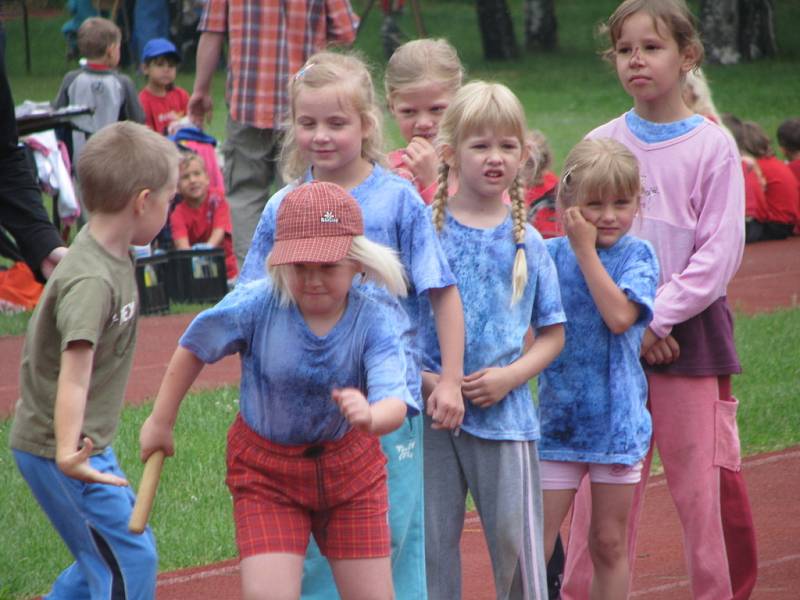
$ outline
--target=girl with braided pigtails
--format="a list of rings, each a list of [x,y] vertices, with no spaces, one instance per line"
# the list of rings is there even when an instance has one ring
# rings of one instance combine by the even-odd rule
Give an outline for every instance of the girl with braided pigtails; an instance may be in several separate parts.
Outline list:
[[[539,424],[527,381],[543,370],[559,353],[564,343],[564,316],[555,268],[540,236],[527,222],[519,171],[526,158],[524,111],[517,97],[504,85],[476,81],[465,86],[456,94],[439,125],[438,145],[442,159],[437,193],[429,209],[463,301],[466,336],[462,393],[467,405],[460,430],[450,431],[433,426],[424,428],[427,590],[431,600],[456,600],[461,597],[459,544],[464,518],[466,494],[470,491],[480,514],[492,560],[497,598],[547,598],[537,446]],[[423,396],[436,384],[441,363],[433,318],[421,325],[423,348]],[[448,198],[446,183],[452,171],[458,177],[457,193]],[[535,332],[535,341],[527,348],[522,342],[529,325]],[[502,198],[507,189],[512,202],[510,208]]]

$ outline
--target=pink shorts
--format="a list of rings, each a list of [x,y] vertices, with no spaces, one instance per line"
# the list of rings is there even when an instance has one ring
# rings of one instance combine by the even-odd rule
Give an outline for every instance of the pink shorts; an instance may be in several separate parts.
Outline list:
[[[578,489],[581,479],[588,473],[591,483],[618,484],[635,484],[640,481],[643,461],[640,461],[633,465],[591,463],[542,460],[540,464],[541,484],[543,490],[555,490]]]
[[[233,497],[237,544],[241,558],[265,553],[288,553],[304,555],[312,532],[323,555],[331,559],[377,558],[390,556],[386,462],[377,437],[352,429],[340,440],[312,445],[293,446],[278,444],[261,437],[247,426],[239,415],[228,432],[226,482]]]

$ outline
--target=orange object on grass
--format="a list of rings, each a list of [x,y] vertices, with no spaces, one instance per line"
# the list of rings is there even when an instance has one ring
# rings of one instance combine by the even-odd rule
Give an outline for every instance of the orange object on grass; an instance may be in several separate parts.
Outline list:
[[[0,304],[8,304],[20,307],[20,310],[31,310],[36,306],[44,286],[37,281],[29,267],[23,262],[16,262],[12,267],[4,271],[0,271]]]

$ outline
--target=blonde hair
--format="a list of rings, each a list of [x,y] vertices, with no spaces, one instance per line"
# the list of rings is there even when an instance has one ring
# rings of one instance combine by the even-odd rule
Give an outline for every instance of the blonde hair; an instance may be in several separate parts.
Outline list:
[[[626,0],[619,5],[606,22],[600,29],[600,33],[609,35],[610,47],[603,52],[603,57],[613,63],[616,53],[616,44],[619,39],[624,21],[635,13],[644,12],[650,16],[657,30],[661,21],[667,28],[668,32],[675,40],[680,51],[690,50],[694,52],[695,62],[695,69],[701,65],[704,57],[704,49],[698,32],[697,21],[688,8],[684,0]]]
[[[101,58],[105,55],[109,47],[115,44],[120,44],[121,40],[121,32],[118,26],[113,22],[107,19],[100,17],[90,17],[85,20],[78,29],[77,38],[77,44],[79,52],[81,56],[91,60]]]
[[[713,101],[711,91],[706,77],[701,67],[697,68],[687,73],[683,81],[684,95],[685,102],[687,91],[691,96],[686,104],[694,112],[710,118],[716,122],[721,124],[721,119],[719,114]]]
[[[363,281],[371,281],[384,286],[393,296],[406,297],[408,284],[404,269],[396,251],[386,246],[369,240],[364,235],[353,237],[351,248],[345,258],[360,263],[364,270],[363,275]],[[289,264],[269,266],[269,255],[266,261],[268,273],[273,282],[281,306],[287,306],[296,302],[292,294],[288,283],[289,271],[293,266]]]
[[[205,161],[201,155],[191,149],[179,150],[180,157],[179,164],[181,171],[193,162],[197,162],[201,167],[203,171],[207,173]]]
[[[501,84],[474,80],[460,89],[446,111],[439,125],[437,145],[447,146],[455,152],[461,143],[471,135],[485,130],[506,133],[517,138],[524,149],[527,128],[524,110],[519,100],[509,88]],[[527,284],[527,268],[524,244],[525,238],[526,215],[521,178],[519,172],[508,190],[512,203],[513,233],[516,251],[512,275],[512,291],[511,306],[520,300]],[[443,160],[439,166],[438,187],[432,203],[432,217],[435,228],[440,231],[444,228],[448,189],[449,165]]]
[[[552,152],[546,137],[540,130],[531,130],[526,137],[525,143],[528,153],[528,157],[520,172],[521,179],[525,187],[531,187],[542,184],[545,171],[550,168],[552,161]]]
[[[384,88],[387,101],[391,101],[394,94],[405,89],[413,88],[427,82],[440,84],[453,93],[461,87],[464,76],[464,70],[455,48],[445,39],[420,39],[407,42],[396,49],[387,63],[384,78]]]
[[[84,204],[90,212],[114,213],[122,211],[138,193],[146,189],[158,191],[165,187],[177,172],[180,155],[174,143],[145,126],[129,121],[120,121],[106,126],[91,136],[83,149],[77,162],[77,172]]]
[[[361,117],[363,127],[370,130],[369,135],[362,140],[361,156],[369,162],[382,164],[386,161],[383,152],[382,111],[378,105],[372,79],[365,61],[354,52],[342,53],[328,51],[322,51],[311,56],[304,65],[292,78],[289,85],[290,117],[286,125],[280,160],[282,175],[287,182],[302,176],[310,165],[308,159],[298,148],[294,128],[296,99],[301,90],[308,89],[317,92],[324,87],[331,87],[340,97],[340,101],[347,102]]]
[[[557,193],[557,207],[561,211],[576,205],[584,198],[598,198],[619,197],[639,200],[641,189],[638,161],[628,148],[621,143],[611,138],[594,138],[583,140],[574,146],[566,157]]]

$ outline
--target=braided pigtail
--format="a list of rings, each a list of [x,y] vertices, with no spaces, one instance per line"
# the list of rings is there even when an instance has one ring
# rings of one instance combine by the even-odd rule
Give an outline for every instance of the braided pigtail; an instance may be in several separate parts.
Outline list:
[[[448,192],[449,166],[445,161],[441,161],[439,168],[437,188],[432,204],[432,221],[437,232],[441,232],[445,223],[446,206],[448,198]]]
[[[521,298],[528,283],[528,275],[525,248],[525,236],[526,210],[524,202],[524,188],[519,173],[515,178],[509,190],[509,194],[512,202],[511,209],[513,224],[512,230],[516,249],[512,275],[512,292],[511,305],[516,304]]]

